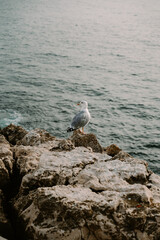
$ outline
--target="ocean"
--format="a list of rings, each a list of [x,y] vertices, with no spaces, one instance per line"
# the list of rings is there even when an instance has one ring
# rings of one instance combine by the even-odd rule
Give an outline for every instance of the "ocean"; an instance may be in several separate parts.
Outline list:
[[[160,175],[160,32],[159,28],[160,18],[160,1],[136,0],[53,0],[10,0],[4,1],[0,0],[0,128],[4,127],[11,123],[21,126],[28,130],[36,128],[42,128],[59,138],[67,138],[71,135],[66,130],[75,114],[79,111],[77,102],[83,100],[88,102],[90,113],[92,117],[90,123],[85,128],[85,132],[96,134],[99,141],[104,147],[114,143],[133,156],[147,161],[151,170]]]

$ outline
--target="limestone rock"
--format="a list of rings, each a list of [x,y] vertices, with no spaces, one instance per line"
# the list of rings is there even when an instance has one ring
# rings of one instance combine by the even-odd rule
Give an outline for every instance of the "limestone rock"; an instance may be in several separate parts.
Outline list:
[[[96,194],[87,188],[84,188],[79,186],[75,187],[71,186],[57,186],[50,188],[39,188],[35,191],[30,193],[28,197],[21,198],[15,202],[15,209],[20,210],[19,215],[24,223],[28,237],[28,239],[59,239],[63,240],[70,239],[89,239],[93,239],[96,235],[96,239],[110,239],[115,236],[116,228],[113,220],[109,218],[110,211],[108,211],[108,204],[104,196]],[[108,212],[108,215],[104,213]],[[118,238],[112,238],[117,240]],[[30,224],[32,221],[32,225]]]
[[[61,152],[63,151],[65,155],[65,151],[70,151],[75,148],[73,144],[70,140],[55,139],[57,138],[53,137],[53,141],[51,136],[51,138],[49,137],[46,142],[40,143],[41,140],[32,141],[33,139],[31,140],[31,144],[33,144],[33,141],[35,146],[29,146],[27,141],[26,143],[23,138],[21,142],[25,144],[23,145],[16,145],[13,149],[14,154],[16,161],[17,169],[18,167],[21,176],[33,171],[38,167],[40,159],[40,156],[42,159],[42,155],[47,157],[47,154],[51,155],[57,154],[54,152]],[[25,138],[26,139],[27,138],[28,140],[27,134]]]
[[[153,173],[152,173],[149,178],[147,186],[152,192],[153,196],[153,203],[155,204],[159,204],[160,206],[160,176]],[[160,219],[159,220],[160,222]]]
[[[156,240],[160,240],[160,177],[148,170],[148,166],[146,162],[135,158],[124,152],[114,144],[107,148],[103,149],[93,134],[82,134],[78,131],[74,132],[73,136],[68,140],[58,139],[52,136],[44,130],[36,129],[25,134],[22,138],[12,130],[16,128],[10,127],[12,139],[9,135],[5,135],[15,146],[11,147],[4,136],[0,135],[0,169],[1,173],[0,177],[4,187],[8,182],[12,173],[13,165],[13,161],[15,161],[16,173],[22,179],[18,194],[10,201],[15,212],[17,219],[25,233],[22,238],[28,240],[50,240],[54,239],[59,240],[120,240],[134,240],[132,239]]]
[[[12,174],[14,159],[13,161],[13,156],[10,145],[9,144],[3,135],[0,135],[0,188],[2,188],[6,186],[9,183],[10,179],[10,174]]]
[[[114,159],[110,157],[105,153],[94,153],[89,149],[82,147],[77,147],[70,151],[54,151],[60,144],[58,140],[54,140],[34,147],[26,146],[18,146],[16,151],[20,151],[27,147],[31,151],[25,160],[25,164],[30,161],[35,161],[37,155],[36,163],[32,170],[27,172],[27,167],[23,177],[19,193],[14,201],[14,207],[26,232],[26,239],[32,239],[36,240],[41,239],[73,239],[78,240],[99,239],[103,240],[110,239],[125,239],[130,240],[135,238],[146,237],[146,239],[158,239],[160,235],[160,216],[159,212],[160,208],[158,197],[160,200],[160,193],[156,187],[159,187],[159,180],[152,176],[148,170],[146,162],[141,160],[136,159],[127,154],[115,155]],[[23,151],[17,154],[22,157]],[[23,166],[19,163],[19,167],[23,169]],[[17,164],[22,161],[17,160]],[[155,203],[154,196],[157,198]],[[32,153],[34,157],[31,159]]]
[[[14,145],[20,140],[27,134],[27,131],[20,126],[16,126],[12,124],[10,124],[10,125],[6,127],[1,130],[1,134],[3,134],[5,136],[9,143],[13,144]]]
[[[59,140],[59,142],[57,146],[55,146],[51,149],[49,150],[52,151],[70,151],[74,149],[75,149],[75,147],[71,140],[67,139],[69,140],[62,139],[64,140]]]
[[[119,151],[117,154],[112,157],[113,161],[115,159],[123,160],[127,158],[132,158],[132,156],[127,153],[123,151]]]
[[[8,239],[1,237],[3,236],[0,236],[0,240],[6,240]]]
[[[55,137],[50,135],[47,131],[40,129],[34,129],[36,130],[32,130],[25,135],[18,143],[18,145],[22,145],[20,144],[27,146],[37,146],[41,144],[42,143],[53,140],[54,138],[55,140]]]
[[[113,144],[105,148],[104,149],[104,150],[108,155],[113,157],[118,154],[121,150],[117,145]]]
[[[101,152],[102,154],[103,149],[99,142],[98,141],[95,135],[93,134],[83,134],[78,130],[76,131],[74,131],[74,132],[70,139],[74,143],[75,147],[77,147],[82,146],[88,148],[86,147],[90,147],[93,151],[94,152]]]
[[[8,171],[5,166],[2,160],[0,158],[0,188],[2,188],[6,186],[9,182],[9,175]]]
[[[79,185],[73,186],[59,186],[38,188],[37,190],[31,192],[27,195],[22,196],[14,202],[14,206],[19,215],[25,229],[27,239],[35,239],[33,240],[44,239],[48,240],[53,239],[70,240],[74,238],[76,240],[82,239],[86,240],[91,239],[99,239],[104,240],[108,239],[113,240],[126,239],[130,240],[135,238],[140,240],[140,236],[144,236],[148,239],[156,239],[158,240],[160,223],[159,222],[159,208],[149,208],[147,204],[140,207],[127,206],[122,200],[116,201],[115,196],[107,191],[98,194],[85,187]],[[116,209],[113,206],[113,202],[116,202]]]
[[[26,146],[21,145],[19,146],[15,146],[14,149],[14,157],[15,155],[17,169],[19,170],[21,176],[25,175],[25,174],[30,172],[34,170],[38,166],[39,160],[39,159],[41,155],[45,150],[44,148],[40,148],[36,147]]]
[[[75,176],[87,165],[93,164],[96,160],[94,155],[88,149],[81,147],[76,149],[69,152],[57,152],[45,150],[39,151],[39,156],[37,159],[37,165],[35,165],[35,170],[27,174],[23,177],[21,187],[21,191],[29,191],[41,186],[45,186],[64,185],[68,184],[69,179],[70,179],[74,176]],[[27,164],[27,161],[31,163],[30,160],[34,160],[30,158],[29,158],[25,160],[25,164]],[[23,170],[23,165],[20,165],[20,172],[22,167]],[[105,158],[106,160],[106,156],[105,154]],[[35,156],[34,159],[35,161]]]
[[[11,226],[11,224],[4,210],[4,196],[2,192],[2,190],[0,190],[0,239],[4,239],[7,238],[12,239],[13,234],[13,230]],[[4,237],[1,237],[2,236]]]

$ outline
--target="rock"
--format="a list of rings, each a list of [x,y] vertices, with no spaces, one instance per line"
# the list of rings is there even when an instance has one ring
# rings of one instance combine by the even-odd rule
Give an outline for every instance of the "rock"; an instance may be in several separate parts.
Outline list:
[[[8,171],[5,166],[2,160],[0,158],[0,188],[4,188],[9,182],[9,175]]]
[[[4,210],[5,201],[4,200],[4,196],[2,192],[2,190],[0,190],[0,239],[6,239],[4,238],[12,239],[13,235],[13,230],[11,226],[11,224]]]
[[[37,146],[45,142],[50,141],[54,139],[55,139],[55,137],[50,135],[47,131],[40,129],[36,129],[31,131],[26,134],[25,135],[18,143],[18,145],[33,146]]]
[[[13,162],[14,164],[13,156],[10,145],[9,144],[3,135],[0,135],[0,188],[4,188],[10,181],[10,174],[12,174],[13,168]]]
[[[121,150],[117,145],[113,144],[105,148],[104,149],[104,150],[108,155],[113,157],[118,154]]]
[[[10,125],[6,127],[1,130],[1,134],[3,134],[5,136],[9,143],[10,143],[14,145],[18,142],[17,141],[21,140],[27,133],[27,131],[20,126],[16,126],[12,124],[10,124]]]
[[[107,191],[102,194],[98,194],[85,187],[79,185],[73,186],[57,186],[51,187],[42,187],[30,192],[28,196],[22,196],[14,202],[14,206],[20,217],[24,227],[27,239],[44,239],[48,240],[53,239],[69,240],[74,238],[75,240],[82,239],[86,240],[91,239],[118,239],[131,239],[135,236],[139,237],[144,236],[148,239],[158,239],[159,235],[159,229],[160,225],[156,219],[159,215],[159,209],[154,208],[154,210],[145,205],[142,209],[135,207],[126,207],[124,201],[118,201],[116,209],[113,208],[112,201],[115,202],[114,195],[109,196]],[[150,218],[153,222],[151,229],[151,225]]]
[[[135,159],[129,155],[121,153],[122,158],[117,154],[117,158],[111,158],[105,153],[95,153],[84,147],[77,147],[70,151],[50,151],[59,146],[60,142],[54,139],[53,141],[33,147],[27,146],[16,146],[17,151],[23,148],[33,149],[30,153],[30,158],[25,158],[25,163],[32,160],[35,161],[38,150],[38,155],[37,162],[30,172],[25,171],[22,181],[19,193],[14,201],[14,207],[19,217],[27,235],[27,239],[70,239],[74,238],[75,240],[82,239],[86,240],[91,239],[100,239],[104,240],[109,239],[131,239],[143,237],[150,239],[159,238],[160,220],[160,192],[154,188],[158,183],[155,178],[150,176],[150,172],[145,161]],[[20,170],[24,167],[19,163]],[[155,194],[157,201],[153,202]],[[18,156],[22,156],[21,151]]]
[[[88,148],[86,147],[90,147],[93,151],[94,152],[98,152],[102,153],[103,149],[102,147],[98,141],[95,135],[93,134],[83,134],[78,130],[76,131],[74,131],[74,132],[70,139],[73,143],[75,146],[76,147],[82,146]]]
[[[152,173],[151,174],[149,178],[149,182],[153,184],[154,184],[155,187],[159,190],[160,190],[160,176],[156,174]]]
[[[54,151],[70,151],[74,149],[75,149],[75,147],[71,140],[67,139],[69,140],[62,139],[64,140],[59,140],[59,144],[56,146],[55,146],[51,149],[49,150]]]
[[[38,161],[34,171],[32,171],[28,174],[27,174],[23,177],[21,187],[21,191],[24,192],[32,190],[37,188],[41,186],[41,187],[45,186],[64,185],[68,184],[69,179],[70,179],[74,176],[75,176],[88,164],[93,164],[95,161],[95,156],[87,149],[81,147],[71,151],[72,152],[55,152],[47,150],[39,150],[39,158],[37,158]],[[35,161],[35,157],[33,158],[28,158],[29,162],[30,160]],[[20,165],[20,173],[23,168],[23,167],[24,166]],[[27,157],[25,163],[27,164]]]
[[[30,193],[28,197],[23,197],[16,201],[14,206],[17,210],[22,209],[19,213],[23,222],[24,222],[26,232],[27,232],[28,239],[59,239],[63,240],[70,239],[83,239],[93,239],[95,235],[97,239],[112,239],[115,235],[116,228],[113,221],[103,214],[108,208],[108,204],[104,196],[98,195],[87,188],[84,188],[79,186],[75,187],[71,186],[56,186],[51,188],[39,188],[35,191]],[[32,221],[32,225],[30,224]]]
[[[29,142],[24,142],[24,139],[22,139],[22,143],[24,143],[24,145],[16,145],[13,149],[14,154],[16,161],[18,170],[19,170],[21,176],[33,171],[38,167],[40,159],[40,157],[45,156],[47,157],[47,154],[52,154],[51,152],[61,152],[63,151],[65,155],[65,151],[70,151],[75,148],[73,144],[70,140],[66,140],[56,139],[54,136],[53,140],[49,140],[53,138],[51,137],[52,138],[49,137],[46,142],[40,143],[41,140],[37,142],[37,141],[33,141],[31,139],[31,144],[33,144],[33,142],[35,146],[30,146],[25,144]],[[57,153],[53,153],[54,154],[52,155],[56,154]]]
[[[115,159],[123,160],[127,158],[132,158],[132,156],[127,153],[123,151],[119,151],[117,154],[112,157],[113,161]]]
[[[14,157],[15,155],[17,169],[18,169],[21,176],[21,177],[26,174],[32,171],[37,167],[39,163],[39,159],[41,155],[45,150],[46,149],[42,148],[41,149],[37,147],[25,146],[21,145],[19,146],[15,146],[14,149]]]
[[[35,240],[43,239],[48,240],[54,239],[59,240],[120,240],[142,239],[147,240],[156,240],[160,239],[160,177],[150,171],[146,162],[135,158],[124,152],[114,144],[103,149],[93,134],[82,134],[77,130],[70,139],[58,139],[52,136],[44,130],[36,129],[26,134],[23,138],[15,141],[16,145],[12,148],[3,135],[0,135],[0,161],[2,172],[3,187],[8,182],[12,173],[13,165],[14,160],[16,169],[14,178],[22,178],[20,187],[10,202],[15,213],[15,219],[20,225],[20,229],[25,231],[20,239]]]
[[[0,236],[0,240],[6,240],[8,239],[1,237],[3,236]]]
[[[156,204],[160,204],[160,195],[159,197],[160,189],[160,176],[153,173],[151,173],[151,175],[149,177],[147,187],[152,191],[153,197],[153,203]],[[160,222],[160,219],[159,220]]]

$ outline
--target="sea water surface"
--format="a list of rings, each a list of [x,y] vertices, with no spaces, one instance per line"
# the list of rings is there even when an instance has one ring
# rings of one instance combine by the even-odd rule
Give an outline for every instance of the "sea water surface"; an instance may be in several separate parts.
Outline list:
[[[77,101],[87,100],[92,118],[85,131],[94,133],[104,147],[114,143],[134,156],[148,161],[150,168],[160,175],[160,0],[154,0],[150,1],[146,0],[67,0],[9,0],[5,1],[0,0],[0,128],[12,123],[20,125],[26,129],[43,128],[58,137],[66,138],[70,136],[66,131],[72,118],[79,109],[76,105]]]

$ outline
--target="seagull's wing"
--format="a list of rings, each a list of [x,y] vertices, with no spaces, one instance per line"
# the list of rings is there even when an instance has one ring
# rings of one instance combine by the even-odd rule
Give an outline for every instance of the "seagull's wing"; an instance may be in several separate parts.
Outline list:
[[[85,111],[80,111],[73,119],[71,123],[71,128],[76,129],[78,129],[85,126],[89,121],[90,119],[90,115],[87,115],[89,114]]]

